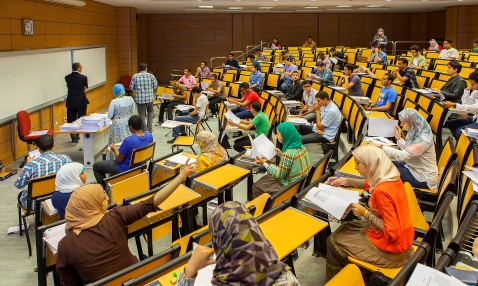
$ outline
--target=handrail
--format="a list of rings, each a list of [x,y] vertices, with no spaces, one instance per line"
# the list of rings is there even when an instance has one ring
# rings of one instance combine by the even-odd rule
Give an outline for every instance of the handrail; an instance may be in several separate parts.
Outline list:
[[[236,60],[240,57],[241,57],[243,62],[245,60],[244,57],[244,52],[242,51],[231,51],[231,53],[235,53],[239,52],[242,54],[240,55],[235,58]]]
[[[215,57],[210,59],[210,63],[211,71],[214,67],[212,64],[213,60],[218,59],[228,59],[225,57]]]
[[[263,48],[263,44],[266,43],[267,43],[267,48],[270,48],[270,43],[267,41],[261,41],[260,47],[261,45],[261,51]]]
[[[392,51],[392,55],[396,55],[396,44],[399,43],[429,43],[429,41],[392,41],[393,46]],[[442,41],[439,42],[437,41],[438,44],[443,43]],[[399,51],[404,51],[402,50],[401,50]]]

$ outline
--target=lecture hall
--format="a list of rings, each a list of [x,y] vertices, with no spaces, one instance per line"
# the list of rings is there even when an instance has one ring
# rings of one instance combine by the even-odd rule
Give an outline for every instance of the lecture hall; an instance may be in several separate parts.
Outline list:
[[[2,198],[0,202],[0,285],[111,286],[224,285],[301,286],[476,285],[478,280],[478,27],[472,20],[478,16],[478,0],[377,0],[371,1],[279,0],[0,0],[0,188]]]

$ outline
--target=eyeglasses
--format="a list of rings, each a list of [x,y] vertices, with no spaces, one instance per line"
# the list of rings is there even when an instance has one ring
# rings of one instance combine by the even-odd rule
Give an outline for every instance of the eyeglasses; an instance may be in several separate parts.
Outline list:
[[[312,86],[308,85],[304,85],[306,86],[303,86],[303,88],[310,88]]]

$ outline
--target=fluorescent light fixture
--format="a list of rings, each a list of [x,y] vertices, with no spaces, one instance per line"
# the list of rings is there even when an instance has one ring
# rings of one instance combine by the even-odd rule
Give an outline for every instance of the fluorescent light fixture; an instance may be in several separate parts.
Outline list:
[[[261,7],[274,7],[277,5],[261,5]]]
[[[272,9],[275,7],[259,7],[259,9]]]
[[[308,6],[304,7],[304,9],[318,9],[318,7],[316,6]]]
[[[296,12],[310,12],[310,10],[296,10]],[[313,10],[316,11],[324,11],[322,10]]]
[[[53,2],[61,4],[76,6],[81,7],[85,6],[87,4],[83,1],[79,0],[44,0],[46,1]]]
[[[205,9],[212,9],[215,7],[211,6],[197,6],[198,8]]]
[[[215,9],[208,9],[192,8],[185,8],[185,10],[190,11],[215,11]],[[228,9],[227,11],[229,11]]]
[[[354,11],[354,9],[326,9],[326,11]]]
[[[382,8],[387,6],[385,5],[369,5],[365,7],[369,8]]]
[[[240,10],[244,9],[244,7],[229,7],[229,10]]]
[[[344,8],[353,7],[350,5],[341,5],[337,6],[337,8]]]
[[[280,0],[274,0],[276,2]]]

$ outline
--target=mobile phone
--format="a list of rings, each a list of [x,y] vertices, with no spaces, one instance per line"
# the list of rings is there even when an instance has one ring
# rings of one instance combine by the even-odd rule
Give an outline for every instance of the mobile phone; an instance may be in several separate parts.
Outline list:
[[[177,163],[169,161],[166,160],[164,163],[165,166],[172,166],[173,167],[179,165]]]

